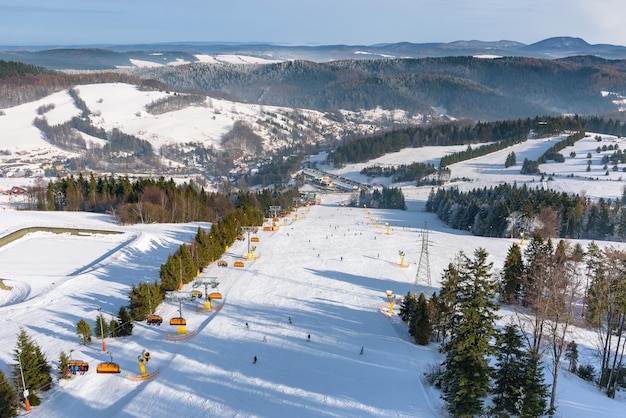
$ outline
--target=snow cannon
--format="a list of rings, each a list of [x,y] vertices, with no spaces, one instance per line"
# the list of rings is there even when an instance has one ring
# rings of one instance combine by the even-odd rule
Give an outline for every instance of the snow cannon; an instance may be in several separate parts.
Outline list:
[[[141,373],[141,376],[145,378],[146,376],[147,378],[147,372],[144,364],[150,360],[150,354],[147,350],[143,350],[142,354],[138,356],[138,360]]]

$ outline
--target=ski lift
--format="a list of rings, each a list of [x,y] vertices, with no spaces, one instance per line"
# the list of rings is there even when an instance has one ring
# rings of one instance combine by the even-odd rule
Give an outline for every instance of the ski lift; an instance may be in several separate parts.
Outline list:
[[[177,326],[184,326],[186,325],[186,321],[185,318],[179,317],[175,317],[170,319],[170,325]]]
[[[156,325],[158,326],[162,324],[163,320],[161,316],[153,314],[149,314],[146,318],[146,323],[149,325]]]
[[[82,375],[86,372],[87,372],[89,368],[89,364],[87,362],[80,360],[71,360],[67,362],[67,367],[71,374],[77,374],[77,373]]]
[[[107,362],[99,363],[96,370],[97,373],[110,374],[116,373],[120,373],[120,368],[119,364],[113,362],[112,360],[112,356],[111,352],[107,352],[110,356],[110,362]]]

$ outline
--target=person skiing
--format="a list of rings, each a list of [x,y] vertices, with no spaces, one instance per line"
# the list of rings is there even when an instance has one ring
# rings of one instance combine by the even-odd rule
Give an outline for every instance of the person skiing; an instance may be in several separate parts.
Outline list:
[[[363,355],[364,353],[364,347],[362,346],[360,351],[360,355]]]
[[[249,328],[249,325],[247,321],[245,324],[246,328]]]
[[[292,320],[291,317],[288,317],[288,323],[291,324],[292,324]]]
[[[310,343],[311,337],[311,336],[312,335],[308,334],[307,341],[309,341]]]
[[[263,338],[263,342],[267,342],[267,338],[265,335]]]
[[[253,359],[253,364],[256,364],[257,362],[257,358],[255,355]]]

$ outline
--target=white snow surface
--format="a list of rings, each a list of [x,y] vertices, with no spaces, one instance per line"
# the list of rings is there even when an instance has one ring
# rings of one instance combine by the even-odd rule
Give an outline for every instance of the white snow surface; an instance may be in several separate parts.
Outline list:
[[[301,209],[280,222],[277,232],[259,231],[255,261],[244,260],[245,268],[232,267],[247,254],[247,242],[236,242],[222,258],[230,264],[225,268],[212,264],[195,280],[204,283],[216,277],[223,297],[223,309],[209,314],[195,311],[197,302],[184,301],[182,307],[190,339],[167,342],[165,334],[176,335],[177,328],[168,324],[169,318],[178,316],[180,304],[169,300],[156,310],[165,319],[160,328],[136,322],[132,337],[105,339],[107,353],[98,339],[83,347],[76,335],[76,323],[83,318],[94,327],[99,308],[107,318],[115,317],[120,306],[127,305],[130,285],[158,279],[159,267],[180,244],[189,242],[199,226],[208,228],[209,224],[174,224],[119,226],[106,215],[17,211],[9,209],[0,211],[1,235],[29,226],[73,227],[123,232],[116,235],[93,234],[65,235],[35,232],[0,248],[0,277],[12,290],[0,290],[0,367],[10,375],[16,336],[22,326],[42,348],[56,375],[60,350],[91,364],[87,374],[55,382],[51,390],[43,393],[43,403],[30,411],[32,417],[220,417],[447,417],[447,412],[437,390],[425,383],[424,373],[443,360],[436,343],[425,347],[412,343],[405,327],[394,314],[391,319],[381,313],[388,289],[401,296],[414,289],[424,225],[427,221],[432,287],[437,287],[443,270],[461,249],[470,256],[477,247],[486,248],[497,271],[501,267],[507,251],[514,240],[476,237],[449,229],[432,215],[418,210],[399,211],[341,207],[346,195],[323,195],[321,205]],[[558,385],[557,417],[622,417],[626,401],[620,392],[614,401],[563,368]],[[147,372],[160,371],[152,380],[137,382],[126,379],[126,374],[140,375],[137,357],[144,349],[152,353]],[[594,333],[575,331],[582,357],[594,355]],[[96,374],[96,365],[111,359],[121,366],[121,374]],[[399,268],[401,250],[405,253],[409,268]],[[511,314],[501,310],[502,325]],[[183,291],[195,289],[189,283]]]

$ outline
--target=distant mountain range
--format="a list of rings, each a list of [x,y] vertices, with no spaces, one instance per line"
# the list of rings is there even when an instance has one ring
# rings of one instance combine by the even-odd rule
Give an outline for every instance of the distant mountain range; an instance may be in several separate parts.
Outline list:
[[[321,45],[311,46],[258,43],[222,43],[200,42],[168,43],[116,45],[64,46],[38,46],[34,47],[0,46],[0,59],[27,63],[52,69],[89,69],[93,70],[140,66],[136,62],[162,65],[200,61],[201,56],[237,55],[272,61],[305,60],[316,62],[327,62],[341,60],[348,60],[466,56],[508,56],[553,59],[575,56],[592,56],[613,60],[626,59],[626,47],[607,44],[590,44],[581,38],[569,37],[554,37],[529,45],[518,42],[505,40],[489,42],[475,40],[444,43],[412,43],[406,42],[371,45]]]

